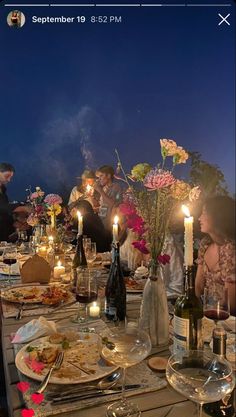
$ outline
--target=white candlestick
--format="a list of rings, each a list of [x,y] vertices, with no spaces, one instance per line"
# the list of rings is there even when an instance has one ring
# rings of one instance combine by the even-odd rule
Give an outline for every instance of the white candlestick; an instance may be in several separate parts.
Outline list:
[[[185,233],[184,238],[185,245],[184,249],[184,260],[185,266],[192,266],[193,264],[193,217],[189,216],[191,217],[185,217],[184,222]]]
[[[118,216],[116,216],[114,217],[113,232],[113,242],[118,242],[118,223],[119,219]]]
[[[100,309],[99,304],[98,306],[96,302],[93,302],[92,306],[90,306],[89,311],[90,318],[91,317],[99,317],[100,315]]]
[[[79,211],[77,212],[78,220],[78,235],[82,235],[83,233],[83,217]]]
[[[60,279],[61,275],[65,274],[65,267],[61,265],[61,264],[60,260],[57,265],[57,266],[54,267],[54,278],[58,279],[59,277]]]

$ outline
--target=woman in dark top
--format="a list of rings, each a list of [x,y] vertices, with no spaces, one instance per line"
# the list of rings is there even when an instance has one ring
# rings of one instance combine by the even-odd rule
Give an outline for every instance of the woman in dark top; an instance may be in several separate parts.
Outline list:
[[[101,253],[103,252],[110,251],[111,247],[112,237],[110,233],[105,229],[103,224],[99,216],[95,214],[93,209],[90,203],[86,200],[81,200],[77,202],[75,209],[79,211],[83,217],[83,234],[89,238],[91,238],[91,241],[96,243],[97,251]]]
[[[6,184],[10,182],[14,174],[14,168],[11,164],[5,163],[0,163],[0,241],[8,241],[10,235],[14,232],[13,221],[12,211],[11,209],[6,191]]]

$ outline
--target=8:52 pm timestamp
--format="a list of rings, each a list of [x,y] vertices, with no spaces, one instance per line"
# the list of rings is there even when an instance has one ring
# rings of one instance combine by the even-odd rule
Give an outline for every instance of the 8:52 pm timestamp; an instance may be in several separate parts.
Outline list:
[[[90,20],[92,24],[93,23],[122,23],[122,16],[105,16],[100,15],[96,16],[91,16]]]

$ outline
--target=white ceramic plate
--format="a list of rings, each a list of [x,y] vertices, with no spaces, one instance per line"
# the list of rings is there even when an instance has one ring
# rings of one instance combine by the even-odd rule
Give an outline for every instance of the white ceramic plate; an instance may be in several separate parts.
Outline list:
[[[77,384],[91,381],[102,378],[119,368],[114,366],[107,366],[102,358],[100,358],[97,347],[98,335],[89,333],[78,333],[78,337],[77,341],[69,343],[70,347],[64,350],[64,358],[62,366],[58,371],[53,371],[52,375],[50,379],[50,383],[59,384]],[[46,347],[52,347],[62,349],[61,344],[52,344],[49,340],[49,335],[38,339],[24,346],[17,354],[15,360],[15,365],[19,371],[28,377],[38,381],[42,381],[49,368],[48,366],[43,369],[40,374],[33,371],[25,362],[29,356],[27,349],[29,347],[36,347],[40,350]],[[78,369],[75,365],[79,366],[81,365],[87,369],[95,371],[94,373],[89,375]]]

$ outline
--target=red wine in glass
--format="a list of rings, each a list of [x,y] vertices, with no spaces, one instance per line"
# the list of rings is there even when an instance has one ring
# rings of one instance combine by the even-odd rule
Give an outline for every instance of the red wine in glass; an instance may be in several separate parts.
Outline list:
[[[14,258],[5,258],[3,259],[3,263],[5,263],[7,265],[12,265],[16,263],[18,261]]]
[[[87,292],[89,291],[86,291],[82,292],[76,293],[76,299],[79,303],[88,304],[97,300],[97,293],[93,291]]]
[[[228,311],[222,310],[213,309],[209,309],[204,311],[204,315],[209,319],[216,321],[221,321],[226,320],[228,319],[230,315]]]

